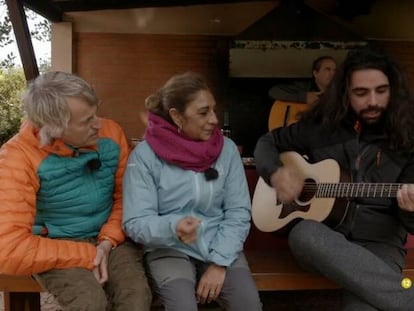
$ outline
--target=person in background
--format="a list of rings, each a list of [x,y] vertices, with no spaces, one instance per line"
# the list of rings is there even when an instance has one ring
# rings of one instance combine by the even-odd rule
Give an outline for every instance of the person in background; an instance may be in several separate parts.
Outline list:
[[[197,310],[197,303],[204,304],[220,299],[228,310],[261,310],[261,302],[243,251],[243,245],[250,229],[251,209],[250,198],[242,162],[236,144],[221,134],[215,110],[216,102],[203,77],[198,74],[189,72],[171,77],[164,86],[146,100],[149,122],[144,141],[137,146],[130,155],[124,179],[124,203],[123,226],[128,236],[145,247],[145,261],[149,277],[166,310]]]
[[[142,256],[136,245],[126,239],[121,227],[122,214],[122,180],[129,152],[127,141],[119,125],[110,120],[100,118],[96,115],[99,101],[92,87],[82,79],[72,74],[61,72],[50,72],[39,76],[30,83],[23,98],[24,109],[27,117],[18,134],[4,144],[0,150],[0,267],[0,273],[18,275],[34,275],[48,291],[54,295],[64,310],[92,310],[101,311],[106,309],[108,296],[116,310],[150,310],[152,297],[142,264]]]
[[[326,89],[333,77],[336,69],[336,62],[334,58],[330,56],[322,56],[316,59],[315,59],[312,65],[312,81],[300,81],[292,83],[281,83],[274,86],[269,90],[269,96],[274,100],[289,102],[302,103],[310,104],[315,102]]]
[[[350,52],[332,80],[331,84],[315,106],[301,117],[300,121],[289,126],[271,131],[260,138],[256,147],[255,156],[258,172],[275,190],[279,200],[285,204],[291,202],[298,197],[305,184],[297,169],[283,164],[279,158],[281,152],[288,150],[307,156],[311,164],[327,159],[335,159],[342,171],[348,173],[356,188],[361,183],[401,183],[395,190],[395,197],[381,196],[365,197],[364,192],[357,192],[356,198],[348,199],[347,213],[334,229],[312,219],[303,220],[292,227],[288,238],[290,247],[296,259],[301,265],[334,281],[342,287],[344,293],[343,310],[413,310],[414,292],[412,281],[403,277],[401,273],[405,263],[405,245],[407,232],[414,234],[414,105],[407,83],[399,66],[379,48],[365,47]]]

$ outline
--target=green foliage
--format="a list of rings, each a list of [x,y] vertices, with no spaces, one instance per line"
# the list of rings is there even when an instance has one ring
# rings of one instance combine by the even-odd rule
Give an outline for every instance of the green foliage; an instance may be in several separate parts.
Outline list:
[[[38,60],[38,64],[39,72],[42,74],[48,72],[51,70],[51,59],[49,58],[45,59],[41,58]]]
[[[21,95],[26,86],[26,83],[23,71],[20,69],[9,69],[6,71],[0,70],[0,146],[13,136],[14,134],[18,132],[22,118],[21,99]]]
[[[11,68],[15,67],[15,63],[16,57],[13,52],[12,52],[8,54],[2,59],[0,59],[0,68]]]
[[[12,35],[11,37],[12,27],[11,22],[8,16],[6,15],[0,22],[0,47],[4,47],[4,46],[9,44],[13,42]],[[0,6],[2,5],[2,1],[0,1]]]
[[[22,69],[16,66],[16,62],[18,55],[18,51],[5,54],[0,57],[0,146],[18,132],[22,120],[21,97],[21,92],[25,89],[26,85],[25,77]],[[39,16],[29,9],[25,9],[26,16],[29,26],[30,33],[33,40],[46,41],[51,41],[51,30],[49,21]],[[7,6],[4,0],[0,0],[0,49],[9,45],[15,41],[12,27],[8,12]],[[43,73],[50,70],[50,59],[40,59],[39,71]]]
[[[36,13],[29,9],[25,8],[26,19],[27,19],[29,29],[32,40],[43,42],[51,41],[51,25],[49,21]],[[6,47],[15,41],[11,21],[8,14],[7,6],[4,0],[0,0],[0,48]],[[17,55],[12,52],[4,56],[0,57],[0,68],[7,69],[14,68],[16,65],[16,60],[18,56],[18,51],[16,51]],[[48,71],[50,68],[50,59],[41,59],[39,69],[41,73]]]

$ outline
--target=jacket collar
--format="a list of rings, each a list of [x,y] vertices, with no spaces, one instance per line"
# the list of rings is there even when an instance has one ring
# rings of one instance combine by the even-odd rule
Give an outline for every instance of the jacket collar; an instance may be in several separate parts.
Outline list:
[[[45,151],[49,153],[55,154],[59,156],[74,156],[76,152],[80,150],[91,151],[96,151],[98,146],[91,146],[85,147],[75,148],[66,144],[63,140],[59,138],[55,139],[52,143],[44,146],[40,146],[39,129],[35,128],[30,122],[26,120],[22,124],[20,131],[20,133],[25,141],[35,147]]]

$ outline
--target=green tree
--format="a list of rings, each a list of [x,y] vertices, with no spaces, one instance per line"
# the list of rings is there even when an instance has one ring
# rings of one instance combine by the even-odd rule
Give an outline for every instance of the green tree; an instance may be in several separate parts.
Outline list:
[[[29,9],[25,9],[26,18],[28,22],[30,33],[32,40],[37,40],[42,42],[51,41],[51,25],[49,21],[36,13]],[[3,48],[15,42],[13,30],[9,16],[7,6],[4,0],[0,0],[0,48]],[[11,52],[0,58],[0,68],[11,68],[15,67],[17,57],[14,52]],[[50,59],[41,59],[40,71],[43,72],[50,70]]]
[[[10,68],[6,70],[0,70],[0,146],[14,135],[19,129],[22,120],[21,97],[22,92],[25,88],[26,84],[25,78],[22,69],[16,69]]]
[[[25,89],[26,85],[25,77],[22,68],[16,66],[16,61],[18,56],[17,52],[9,52],[11,53],[1,55],[0,60],[0,146],[14,135],[19,129],[22,120],[21,97],[21,92]],[[32,40],[47,41],[51,41],[51,30],[49,21],[41,17],[29,9],[25,9],[27,19]],[[0,49],[4,48],[15,41],[13,30],[9,16],[7,6],[4,0],[0,0]],[[50,59],[39,59],[39,72],[45,72],[50,70]]]

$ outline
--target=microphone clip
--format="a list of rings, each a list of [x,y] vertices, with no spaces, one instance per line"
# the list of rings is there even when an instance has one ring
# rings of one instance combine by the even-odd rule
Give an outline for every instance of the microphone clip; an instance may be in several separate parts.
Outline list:
[[[204,175],[207,181],[213,180],[217,179],[219,175],[218,171],[214,168],[211,167],[209,168],[204,171]]]
[[[99,158],[95,158],[90,160],[86,164],[89,169],[89,170],[93,171],[98,170],[101,166],[102,164],[100,159]]]

